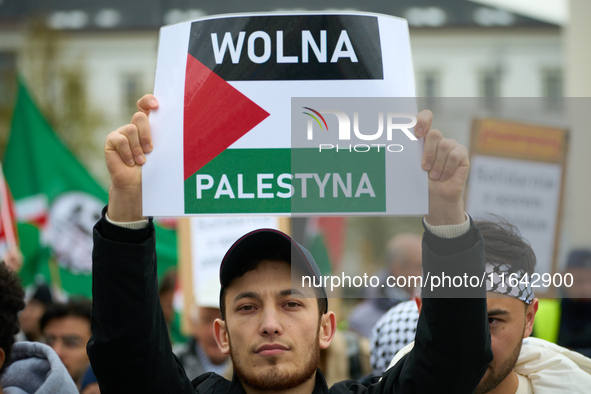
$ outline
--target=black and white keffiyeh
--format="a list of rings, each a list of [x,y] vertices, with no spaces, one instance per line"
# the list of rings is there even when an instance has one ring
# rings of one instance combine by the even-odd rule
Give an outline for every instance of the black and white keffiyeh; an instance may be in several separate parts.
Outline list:
[[[521,270],[513,271],[509,265],[505,264],[497,264],[488,262],[485,264],[487,291],[494,292],[510,296],[521,300],[528,304],[531,304],[534,298],[534,293],[531,287],[530,278],[525,271]]]
[[[397,352],[415,339],[416,328],[419,315],[415,300],[408,300],[400,303],[393,307],[380,318],[372,330],[370,338],[370,361],[374,375],[381,375],[386,369]]]

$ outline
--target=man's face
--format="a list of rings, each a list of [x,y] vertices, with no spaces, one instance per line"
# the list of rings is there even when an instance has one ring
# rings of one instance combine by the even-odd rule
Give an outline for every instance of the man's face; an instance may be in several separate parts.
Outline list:
[[[214,365],[218,365],[226,361],[228,357],[228,355],[221,352],[215,339],[214,332],[214,321],[221,318],[220,310],[218,308],[204,307],[199,307],[197,310],[197,319],[194,323],[194,335],[200,345],[209,359]]]
[[[413,234],[406,234],[404,235],[399,235],[392,244],[391,247],[396,246],[400,254],[390,261],[390,275],[397,277],[407,277],[405,289],[411,296],[414,292],[414,281],[409,279],[409,277],[422,277],[422,254],[421,237]]]
[[[528,337],[531,333],[537,305],[537,300],[526,308],[526,304],[522,301],[515,298],[491,292],[487,292],[487,309],[489,321],[493,359],[475,392],[479,394],[487,393],[496,388],[501,392],[509,392],[504,389],[517,382],[517,378],[513,373],[513,369],[517,361],[521,349],[522,339]]]
[[[47,344],[54,349],[67,369],[72,378],[77,382],[85,371],[89,364],[89,360],[86,351],[86,345],[91,335],[90,321],[84,317],[71,316],[61,318],[57,318],[49,321],[45,327],[43,333]]]
[[[333,336],[336,323],[333,312],[329,312],[319,317],[318,305],[312,289],[296,288],[292,287],[290,271],[291,267],[288,263],[274,261],[261,263],[258,268],[234,279],[226,291],[226,321],[216,320],[216,338],[223,352],[230,353],[235,370],[242,383],[255,389],[276,391],[288,389],[307,384],[314,384],[313,378],[317,369],[320,349],[328,347]]]

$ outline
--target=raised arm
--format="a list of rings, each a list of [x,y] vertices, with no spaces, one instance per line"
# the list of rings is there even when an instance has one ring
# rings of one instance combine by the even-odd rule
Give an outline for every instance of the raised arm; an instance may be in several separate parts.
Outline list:
[[[147,95],[138,101],[138,111],[133,117],[131,123],[118,129],[107,137],[105,148],[105,161],[111,177],[107,218],[103,216],[94,228],[92,337],[88,344],[87,351],[101,390],[105,393],[194,393],[191,383],[173,354],[167,328],[159,301],[154,230],[152,223],[141,216],[141,167],[152,148],[148,114],[159,105],[152,95]]]
[[[423,306],[420,316],[413,350],[385,373],[381,382],[369,391],[381,392],[427,393],[434,392],[472,393],[478,384],[492,358],[486,310],[486,289],[481,287],[473,288],[461,288],[448,284],[431,287],[434,278],[461,276],[482,278],[484,271],[484,253],[481,235],[465,214],[462,196],[469,170],[469,160],[466,148],[453,140],[444,138],[441,132],[431,128],[432,113],[424,111],[417,116],[416,137],[424,137],[425,145],[422,166],[429,176],[429,212],[424,221],[426,231],[423,238]]]

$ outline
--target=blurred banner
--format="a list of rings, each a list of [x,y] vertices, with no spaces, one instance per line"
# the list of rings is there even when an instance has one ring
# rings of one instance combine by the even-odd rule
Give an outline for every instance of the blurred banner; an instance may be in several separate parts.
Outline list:
[[[21,274],[25,287],[41,277],[68,294],[91,296],[91,281],[92,227],[100,217],[102,209],[108,201],[107,192],[93,178],[56,135],[34,102],[23,82],[19,79],[17,97],[10,135],[5,155],[4,166],[6,179],[14,195],[22,252],[26,258]],[[157,228],[158,240],[159,274],[176,265],[176,236],[174,230]]]
[[[346,217],[311,217],[306,222],[306,226],[304,240],[304,244],[313,255],[322,273],[326,275],[336,272],[340,272],[342,268],[341,265],[344,249],[346,230]]]

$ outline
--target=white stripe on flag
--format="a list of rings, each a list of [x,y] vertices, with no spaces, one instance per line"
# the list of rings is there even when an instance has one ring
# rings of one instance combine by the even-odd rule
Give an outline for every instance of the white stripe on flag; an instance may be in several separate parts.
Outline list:
[[[37,220],[47,215],[48,207],[48,201],[47,197],[43,194],[38,194],[36,195],[30,196],[20,199],[15,202],[15,209],[16,217],[18,221],[27,222],[32,222]]]

